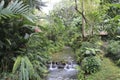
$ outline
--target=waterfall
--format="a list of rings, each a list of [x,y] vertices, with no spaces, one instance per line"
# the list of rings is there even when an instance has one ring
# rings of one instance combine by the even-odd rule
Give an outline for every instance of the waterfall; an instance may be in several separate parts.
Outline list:
[[[69,68],[69,65],[67,63],[64,68],[66,70],[70,69]]]
[[[64,68],[64,70],[69,71],[77,70],[73,67],[73,63],[71,61],[69,65],[67,62]]]
[[[53,62],[51,62],[49,68],[50,72],[51,71],[58,69],[57,65],[56,64],[55,62],[53,65]]]

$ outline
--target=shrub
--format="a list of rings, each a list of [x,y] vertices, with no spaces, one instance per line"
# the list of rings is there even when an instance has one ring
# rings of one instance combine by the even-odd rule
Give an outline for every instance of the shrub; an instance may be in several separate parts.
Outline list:
[[[106,54],[112,58],[112,59],[116,60],[120,59],[120,41],[110,41],[108,46],[107,49],[108,54]]]
[[[82,69],[86,72],[84,73],[90,74],[96,72],[100,70],[101,62],[101,61],[99,57],[92,56],[90,57],[85,57],[82,61]]]
[[[77,50],[77,55],[76,53],[77,57],[77,61],[80,62],[82,62],[80,61],[86,57],[96,56],[98,51],[99,53],[100,51],[100,49],[88,48],[84,47],[86,48],[80,49]]]
[[[87,42],[83,42],[81,48],[87,47],[90,48],[95,48],[96,46],[95,47],[94,43]]]
[[[76,51],[77,56],[81,57],[80,56],[87,50],[84,48],[94,48],[95,47],[92,43],[88,42],[82,42],[81,45],[82,46],[78,49]]]

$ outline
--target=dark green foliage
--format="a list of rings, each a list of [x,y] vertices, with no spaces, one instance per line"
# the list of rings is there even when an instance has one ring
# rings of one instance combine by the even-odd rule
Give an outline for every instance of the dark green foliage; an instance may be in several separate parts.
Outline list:
[[[30,35],[30,34],[34,32],[30,26],[26,27],[22,26],[24,25],[21,21],[17,21],[18,20],[19,19],[12,19],[10,20],[2,20],[2,22],[0,22],[1,28],[0,26],[0,31],[1,35],[0,33],[1,39],[0,38],[1,46],[1,50],[8,50],[6,51],[12,50],[16,50],[20,48],[25,47],[25,43],[29,40],[27,39],[25,39],[25,37],[26,33]],[[15,22],[13,21],[16,20]],[[16,23],[17,22],[17,23],[16,25]]]
[[[33,73],[34,73],[31,78],[33,80],[39,80],[44,77],[46,72],[47,72],[46,63],[49,59],[48,55],[49,57],[49,50],[48,49],[50,45],[50,43],[43,33],[35,33],[33,34],[32,35],[29,40],[27,44],[27,51],[26,55],[27,55],[33,67],[33,71],[34,69]]]
[[[57,24],[55,27],[60,30],[59,31],[60,32],[58,32],[62,38],[59,38],[64,40],[61,42],[65,43],[66,47],[67,46],[73,47],[72,48],[74,51],[74,53],[76,49],[80,47],[81,39],[81,20],[82,20],[81,16],[78,15],[75,9],[73,3],[72,5],[68,5],[68,7],[64,6],[57,9],[53,10],[53,12],[52,14],[51,12],[52,18],[54,21],[55,22],[60,25],[58,26]],[[58,31],[53,31],[55,32],[52,31],[51,35],[52,34]],[[56,36],[58,35],[56,34],[57,35],[53,35],[53,37],[57,38]],[[64,30],[61,26],[61,23],[63,27],[64,26]],[[61,27],[59,28],[56,27]],[[75,13],[72,13],[73,12]]]
[[[100,70],[101,62],[101,61],[100,57],[96,57],[98,56],[98,51],[100,54],[100,50],[98,44],[87,42],[83,42],[80,48],[80,50],[79,48],[76,52],[76,55],[78,63],[80,63],[82,67],[81,67],[83,71],[85,71],[86,74],[90,74],[96,72]]]
[[[120,35],[116,32],[118,32],[119,25],[119,21],[120,15],[119,17],[120,13],[120,9],[119,0],[101,0],[101,4],[102,2],[101,6],[104,8],[102,8],[103,10],[106,6],[106,9],[104,15],[104,19],[103,24],[105,28],[106,26],[106,30],[108,33],[108,38],[111,39],[118,39],[116,36]]]
[[[46,31],[45,29],[46,33],[46,36],[50,43],[49,50],[49,51],[53,53],[57,52],[62,49],[66,41],[65,40],[65,34],[66,36],[65,30],[65,26],[63,24],[61,19],[57,16],[53,14],[50,14],[49,17],[50,21],[49,19],[49,24],[46,25]]]
[[[23,38],[25,37],[25,33],[31,34],[32,32],[33,34],[32,28],[28,27],[30,28],[25,27],[27,28],[21,31],[20,30],[24,28],[24,24],[22,20],[26,20],[23,16],[19,15],[21,14],[25,15],[24,14],[23,12],[19,13],[19,12],[21,10],[25,9],[25,7],[24,5],[21,5],[24,3],[16,1],[14,4],[14,2],[8,6],[5,8],[2,7],[4,6],[0,6],[1,11],[0,16],[1,19],[0,24],[0,38],[1,36],[0,41],[0,72],[2,72],[6,71],[10,72],[12,71],[13,61],[14,63],[13,58],[15,57],[19,54],[21,54],[26,53],[20,50],[24,48],[25,50],[26,48],[26,44],[28,41],[28,39]],[[16,9],[21,9],[16,12],[18,13],[14,13],[14,9],[15,11]],[[12,6],[16,6],[14,5],[18,6],[17,8],[13,8]],[[0,5],[4,5],[4,1],[3,3],[2,1]],[[4,11],[4,9],[5,11],[7,7],[7,9],[8,13]],[[19,52],[17,51],[21,51],[21,53]],[[22,9],[19,8],[21,8],[23,7],[23,9]],[[27,8],[26,11],[27,11],[28,8],[26,7]],[[2,14],[5,13],[7,14]],[[12,15],[13,17],[10,16]],[[28,12],[26,12],[24,12],[26,13]],[[4,68],[5,67],[7,68]]]
[[[99,51],[100,46],[94,43],[86,42],[82,42],[81,45],[80,49],[77,49],[76,51],[77,61],[80,62],[81,62],[81,61],[84,57],[91,56],[95,56],[97,51],[98,53],[100,50]]]
[[[36,19],[32,14],[32,13],[29,9],[28,5],[24,5],[22,1],[18,1],[18,0],[12,2],[8,1],[7,3],[6,0],[4,5],[4,1],[1,1],[0,8],[0,46],[0,79],[7,80],[5,79],[14,80],[41,80],[41,79],[44,75],[45,72],[47,72],[46,69],[45,62],[47,62],[48,58],[47,46],[48,44],[45,38],[45,36],[41,36],[39,33],[35,33],[35,27],[36,27],[34,23],[30,23],[35,21],[32,19]],[[3,6],[5,5],[5,7]]]
[[[112,55],[114,59],[119,59],[120,57],[120,41],[112,41],[114,40],[110,41],[107,49],[108,53],[109,56],[110,54],[112,58]]]
[[[119,66],[120,62],[120,41],[116,41],[112,40],[113,41],[110,41],[108,46],[107,49],[108,52],[107,55],[108,56],[114,60]]]
[[[90,57],[86,57],[83,59],[81,65],[82,63],[82,68],[85,72],[86,73],[90,74],[96,72],[100,70],[101,62],[100,58],[92,56]]]

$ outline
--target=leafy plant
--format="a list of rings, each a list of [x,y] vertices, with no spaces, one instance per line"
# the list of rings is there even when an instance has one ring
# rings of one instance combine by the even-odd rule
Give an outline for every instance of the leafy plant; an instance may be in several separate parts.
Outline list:
[[[15,61],[12,72],[13,72],[13,73],[18,75],[18,80],[28,80],[32,77],[34,73],[34,69],[32,64],[27,56],[23,56],[22,58],[22,56],[18,56],[16,60]]]
[[[101,51],[99,48],[99,45],[95,43],[85,42],[83,42],[80,48],[81,49],[78,49],[76,53],[77,61],[81,64],[81,68],[86,74],[90,74],[96,72],[100,70],[101,63],[101,59],[99,58],[97,53]]]
[[[47,72],[48,72],[46,67],[46,63],[50,58],[50,53],[49,48],[51,47],[50,44],[49,40],[47,39],[46,35],[43,34],[45,33],[34,33],[30,38],[28,43],[26,44],[28,45],[27,52],[28,57],[29,57],[32,64],[35,72],[34,73],[33,77],[30,79],[35,80],[41,80],[42,77],[43,79],[44,75],[45,77]]]
[[[29,6],[24,4],[23,1],[14,0],[10,1],[6,1],[2,0],[0,3],[0,26],[0,37],[1,35],[0,42],[0,77],[1,79],[18,80],[31,80],[29,79],[36,80],[40,80],[42,76],[43,72],[45,72],[46,68],[45,66],[45,62],[48,58],[47,54],[47,48],[45,48],[46,43],[44,44],[44,42],[40,42],[40,39],[44,41],[43,38],[38,38],[41,36],[37,34],[38,37],[34,38],[37,39],[32,41],[36,42],[35,46],[34,44],[30,39],[30,37],[34,37],[36,36],[32,34],[35,33],[35,27],[32,25],[35,25],[33,20],[37,18],[32,14],[32,12],[29,7]],[[41,43],[38,45],[36,45],[37,43]],[[29,41],[32,43],[31,45],[29,42]],[[43,46],[45,47],[43,48],[42,48]],[[45,54],[46,52],[46,55],[43,54]],[[10,74],[8,75],[5,74]],[[31,23],[32,22],[34,23]]]
[[[94,43],[87,42],[83,42],[81,45],[80,49],[77,49],[76,52],[77,61],[80,63],[82,59],[86,58],[84,57],[96,56],[98,51],[99,52],[100,52],[99,45],[98,45]]]
[[[120,41],[116,41],[112,40],[109,42],[109,44],[107,48],[107,54],[106,55],[112,59],[115,61],[113,62],[117,62],[115,63],[119,65],[120,63]]]
[[[114,40],[110,41],[107,49],[108,53],[109,56],[110,54],[112,58],[112,55],[114,59],[119,59],[120,57],[120,53],[119,55],[120,51],[120,41],[112,41]]]
[[[83,59],[81,65],[82,63],[82,68],[85,72],[86,73],[90,74],[96,72],[100,70],[101,62],[101,60],[97,57],[92,56],[90,57],[86,57]]]

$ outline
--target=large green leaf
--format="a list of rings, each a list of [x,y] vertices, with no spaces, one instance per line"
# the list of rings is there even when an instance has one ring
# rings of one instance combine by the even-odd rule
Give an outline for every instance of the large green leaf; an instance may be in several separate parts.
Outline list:
[[[21,58],[23,57],[19,56],[18,56],[14,64],[12,72],[15,73],[20,65],[21,63]]]
[[[18,56],[16,60],[15,61],[12,72],[14,73],[14,74],[18,72],[19,78],[18,80],[30,80],[28,79],[32,77],[34,73],[34,69],[32,64],[27,56]]]

